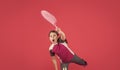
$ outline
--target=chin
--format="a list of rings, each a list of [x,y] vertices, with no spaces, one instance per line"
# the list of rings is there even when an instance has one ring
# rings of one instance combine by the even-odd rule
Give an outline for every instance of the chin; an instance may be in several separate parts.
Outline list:
[[[52,41],[51,43],[53,44],[55,42]]]
[[[56,42],[52,42],[52,44],[58,43]]]

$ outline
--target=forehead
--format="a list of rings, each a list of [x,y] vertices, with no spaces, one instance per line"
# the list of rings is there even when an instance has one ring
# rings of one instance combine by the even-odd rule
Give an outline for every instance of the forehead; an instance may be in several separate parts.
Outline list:
[[[51,32],[50,35],[58,35],[54,32]]]

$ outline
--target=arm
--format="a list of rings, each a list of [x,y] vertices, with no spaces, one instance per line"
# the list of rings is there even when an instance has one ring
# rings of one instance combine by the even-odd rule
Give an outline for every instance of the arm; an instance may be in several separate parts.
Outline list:
[[[58,70],[56,58],[55,56],[52,56],[52,61],[54,65],[55,69],[56,70]]]
[[[56,28],[56,30],[60,35],[61,39],[64,40],[66,39],[65,33],[59,28]]]

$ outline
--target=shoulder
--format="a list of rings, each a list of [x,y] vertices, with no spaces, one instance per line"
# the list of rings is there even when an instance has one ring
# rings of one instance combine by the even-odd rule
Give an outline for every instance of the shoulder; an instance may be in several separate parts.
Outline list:
[[[68,46],[66,42],[61,43],[62,45],[67,46]]]
[[[49,50],[52,50],[54,46],[54,44],[51,44],[49,48]]]
[[[51,44],[49,48],[49,50],[53,50],[54,47],[58,45],[58,43],[54,44]]]

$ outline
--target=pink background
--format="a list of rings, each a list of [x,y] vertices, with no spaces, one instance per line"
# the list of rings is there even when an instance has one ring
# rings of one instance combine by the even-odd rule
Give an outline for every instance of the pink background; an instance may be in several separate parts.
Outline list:
[[[54,67],[51,60],[48,49],[50,44],[48,37],[48,33],[51,29],[55,28],[51,25],[45,20],[43,18],[40,14],[40,10],[44,9],[49,11],[55,15],[58,21],[57,24],[66,34],[69,44],[70,48],[78,55],[88,61],[88,66],[84,68],[84,67],[74,64],[70,64],[69,69],[70,70],[120,70],[120,4],[119,0],[2,0],[0,3],[0,70],[54,70]]]

